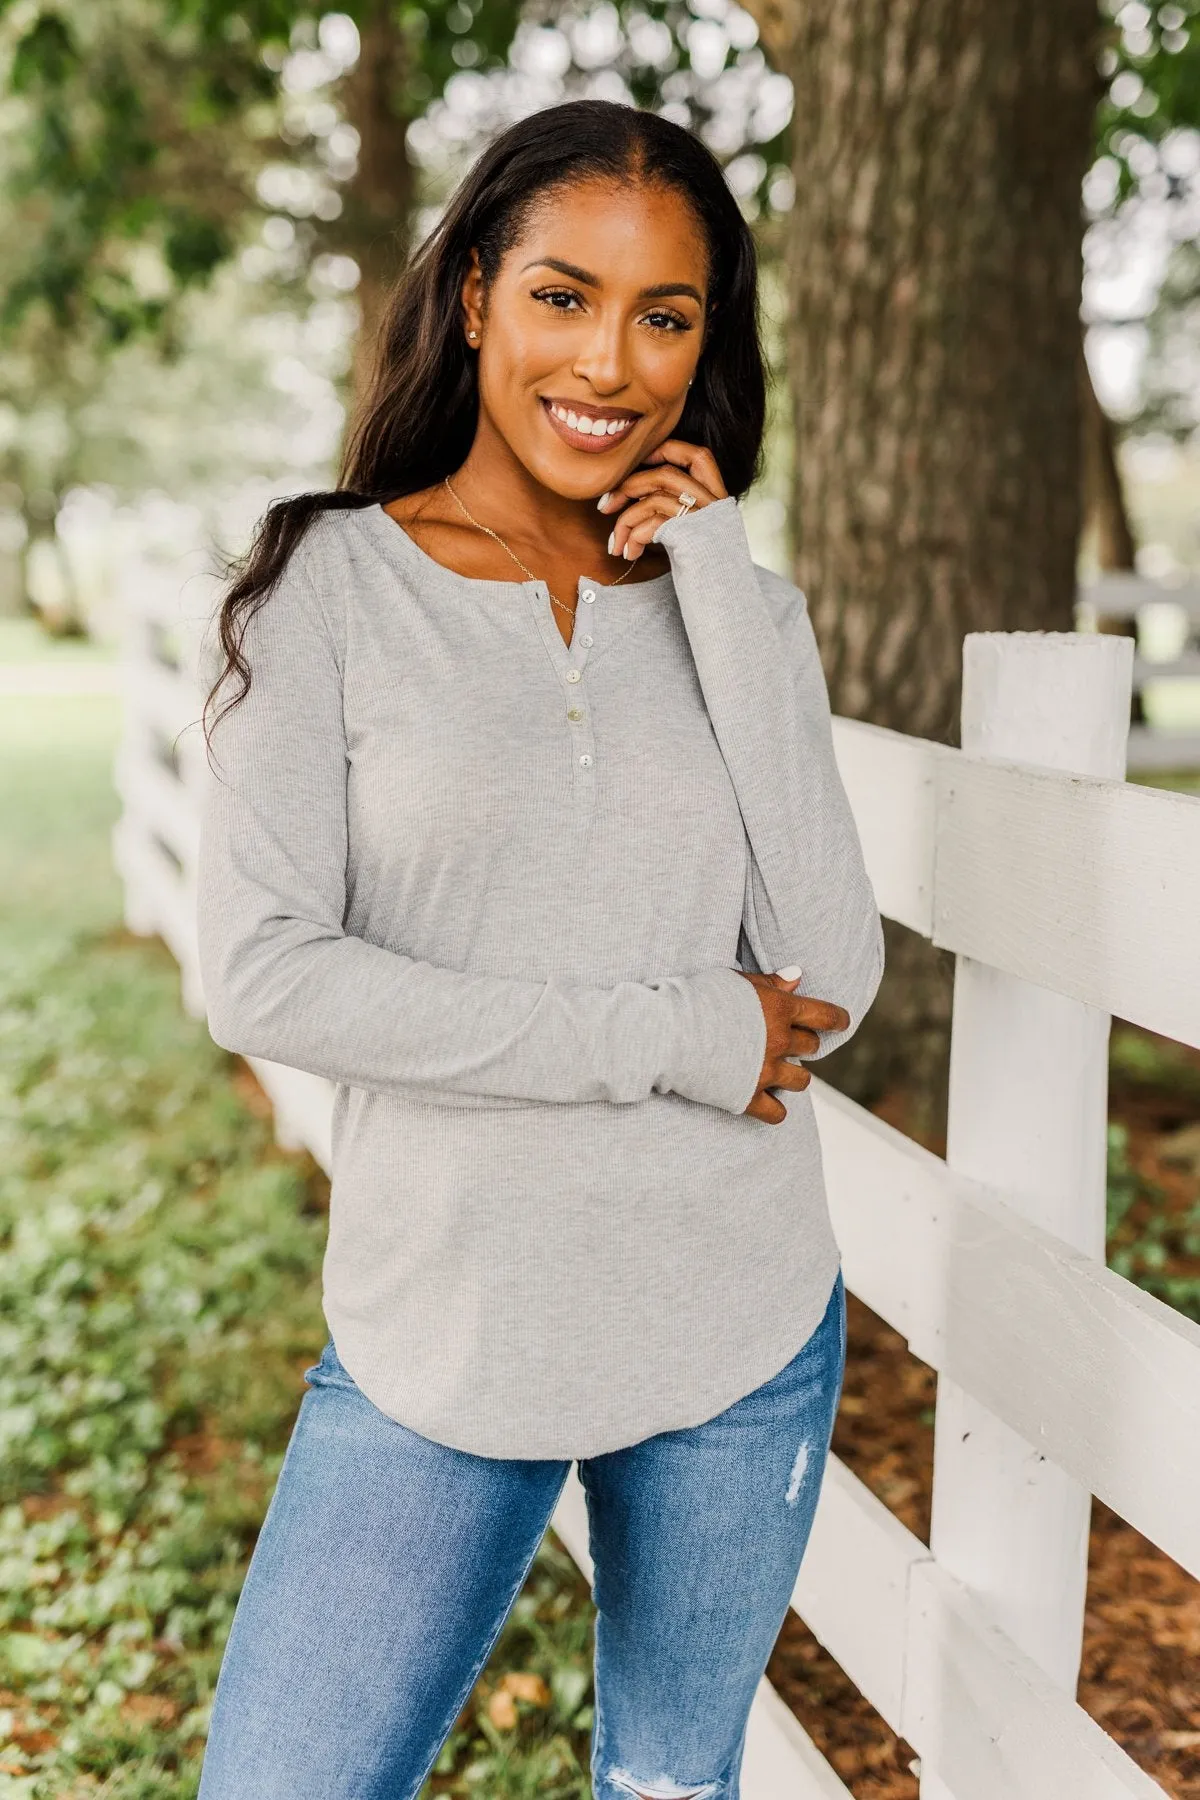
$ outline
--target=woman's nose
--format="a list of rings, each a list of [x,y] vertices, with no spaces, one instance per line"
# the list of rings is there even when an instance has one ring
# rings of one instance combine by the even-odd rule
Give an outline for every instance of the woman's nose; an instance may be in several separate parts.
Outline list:
[[[573,374],[586,381],[599,392],[613,392],[627,385],[631,360],[626,334],[616,329],[599,327],[590,333],[578,350],[573,365]]]

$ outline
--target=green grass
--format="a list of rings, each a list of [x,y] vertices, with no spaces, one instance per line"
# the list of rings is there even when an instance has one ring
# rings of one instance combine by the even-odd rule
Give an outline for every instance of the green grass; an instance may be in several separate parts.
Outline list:
[[[303,1390],[300,1374],[325,1341],[318,1297],[327,1183],[309,1157],[280,1150],[234,1078],[239,1067],[180,1006],[178,970],[163,944],[125,933],[107,839],[118,809],[109,778],[120,720],[113,699],[8,700],[0,711],[0,852],[9,875],[0,891],[0,1349],[6,1376],[0,1395],[0,1800],[189,1800],[195,1793],[213,1687],[234,1604]],[[476,1692],[448,1740],[426,1793],[586,1800],[592,1615],[585,1582],[549,1536]]]
[[[119,803],[112,784],[112,768],[120,727],[120,701],[113,695],[44,698],[6,695],[0,703],[0,839],[5,876],[0,885],[0,971],[12,978],[22,971],[30,979],[34,966],[55,955],[76,932],[101,930],[121,917],[121,889],[110,859],[109,833],[119,814]]]
[[[1200,770],[1171,770],[1169,771],[1144,771],[1137,774],[1135,779],[1138,785],[1144,785],[1192,795],[1200,795]]]
[[[116,647],[84,637],[56,637],[50,634],[32,616],[0,617],[0,664],[22,664],[32,662],[108,663],[115,659]]]

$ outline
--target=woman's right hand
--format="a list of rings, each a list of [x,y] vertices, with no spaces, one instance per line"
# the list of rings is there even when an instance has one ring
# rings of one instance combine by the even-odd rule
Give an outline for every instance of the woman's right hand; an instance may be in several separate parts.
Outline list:
[[[792,993],[794,981],[786,981],[779,975],[739,971],[757,990],[766,1020],[767,1042],[759,1084],[745,1114],[776,1125],[787,1117],[786,1107],[768,1089],[803,1090],[811,1081],[811,1071],[786,1059],[813,1053],[820,1047],[819,1031],[844,1030],[850,1024],[849,1014],[838,1004]]]

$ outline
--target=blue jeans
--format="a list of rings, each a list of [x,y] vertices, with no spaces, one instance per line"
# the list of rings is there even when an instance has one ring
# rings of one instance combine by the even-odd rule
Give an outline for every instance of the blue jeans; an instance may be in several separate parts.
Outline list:
[[[484,1458],[440,1445],[387,1418],[358,1389],[329,1344],[313,1370],[236,1613],[219,1678],[199,1800],[414,1800],[467,1700],[524,1581],[570,1469],[569,1461]],[[737,1800],[746,1723],[756,1688],[783,1622],[811,1527],[842,1384],[846,1339],[845,1291],[840,1268],[822,1321],[791,1361],[775,1376],[702,1425],[669,1431],[578,1463],[587,1501],[596,1609],[591,1776],[596,1800]]]

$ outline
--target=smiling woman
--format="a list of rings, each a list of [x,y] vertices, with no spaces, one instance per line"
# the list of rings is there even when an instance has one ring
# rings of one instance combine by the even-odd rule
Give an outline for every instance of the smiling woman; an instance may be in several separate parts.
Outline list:
[[[668,442],[708,448],[721,481],[710,497],[745,493],[758,471],[766,406],[753,240],[719,166],[696,136],[654,114],[598,100],[549,108],[512,127],[483,152],[401,278],[379,334],[373,376],[350,434],[338,489],[289,497],[268,509],[248,556],[237,563],[218,625],[226,666],[208,701],[234,677],[239,685],[222,703],[237,704],[251,677],[239,644],[245,618],[262,602],[319,515],[380,504],[444,566],[484,580],[533,571],[546,583],[549,608],[566,642],[578,576],[623,580],[637,560],[645,577],[666,571],[668,558],[650,543],[657,525],[679,510],[686,461],[662,458],[653,491],[628,493],[616,536],[593,504]],[[634,421],[598,444],[579,419]],[[444,483],[448,476],[473,519],[504,536],[503,544],[467,519]]]
[[[214,719],[217,763],[202,822],[197,923],[210,1031],[225,1048],[304,1069],[336,1083],[324,1308],[332,1336],[314,1368],[222,1664],[200,1800],[415,1800],[521,1585],[574,1459],[589,1497],[597,1615],[592,1773],[597,1800],[736,1800],[748,1712],[786,1610],[815,1510],[845,1361],[845,1302],[804,1063],[844,1043],[871,1002],[883,969],[880,919],[833,753],[828,698],[803,593],[752,560],[738,505],[760,458],[764,402],[753,241],[718,164],[698,138],[654,114],[581,100],[524,119],[484,151],[398,285],[339,489],[272,506],[220,609],[226,670],[243,684]]]
[[[636,183],[584,177],[548,188],[526,206],[523,227],[509,254],[497,260],[494,247],[472,245],[459,301],[467,340],[478,348],[478,419],[472,445],[447,492],[445,480],[388,503],[387,512],[440,562],[469,576],[502,577],[515,563],[545,580],[563,639],[569,645],[579,571],[601,571],[615,555],[626,563],[642,558],[647,577],[667,568],[665,552],[649,543],[654,527],[680,510],[682,471],[664,463],[648,501],[622,515],[621,543],[582,501],[617,492],[621,479],[667,442],[680,420],[704,350],[711,314],[711,252],[696,206],[653,178]],[[714,466],[703,498],[723,498],[726,490]],[[486,519],[508,521],[503,539],[477,529]]]

